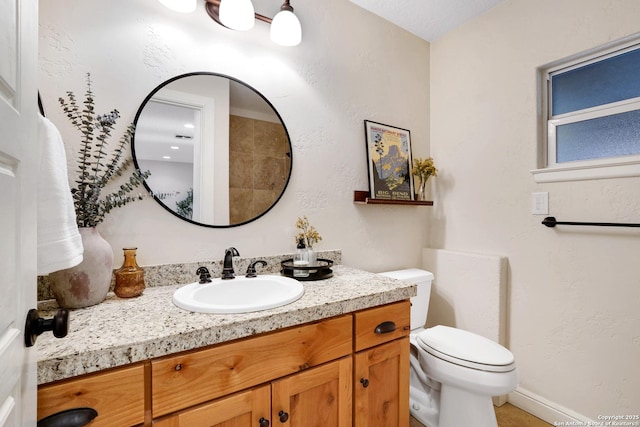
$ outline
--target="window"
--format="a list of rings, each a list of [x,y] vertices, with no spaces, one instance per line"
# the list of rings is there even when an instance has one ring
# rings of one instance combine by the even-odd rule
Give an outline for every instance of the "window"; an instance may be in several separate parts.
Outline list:
[[[542,144],[541,169],[533,171],[536,181],[543,182],[590,179],[630,176],[640,176],[640,38],[627,40],[616,45],[590,52],[543,68],[540,72],[542,106],[541,123]]]

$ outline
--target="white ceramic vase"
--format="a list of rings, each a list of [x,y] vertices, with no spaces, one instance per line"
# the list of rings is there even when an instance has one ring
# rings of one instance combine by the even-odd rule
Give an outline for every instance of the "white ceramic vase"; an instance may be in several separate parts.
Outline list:
[[[61,308],[81,308],[91,306],[104,301],[109,290],[113,272],[113,254],[111,246],[99,233],[96,228],[79,228],[84,248],[83,261],[77,266],[49,274],[49,278],[52,293]]]

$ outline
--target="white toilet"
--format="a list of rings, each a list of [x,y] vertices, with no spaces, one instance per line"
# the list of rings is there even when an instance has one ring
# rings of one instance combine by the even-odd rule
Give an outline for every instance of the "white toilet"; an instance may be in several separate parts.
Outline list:
[[[492,400],[492,396],[504,395],[514,390],[519,382],[513,354],[508,350],[494,341],[470,332],[441,325],[424,329],[430,298],[431,285],[434,277],[431,272],[417,269],[408,269],[381,273],[380,274],[417,285],[417,295],[411,298],[411,336],[410,411],[412,416],[428,427],[497,427],[497,423]]]

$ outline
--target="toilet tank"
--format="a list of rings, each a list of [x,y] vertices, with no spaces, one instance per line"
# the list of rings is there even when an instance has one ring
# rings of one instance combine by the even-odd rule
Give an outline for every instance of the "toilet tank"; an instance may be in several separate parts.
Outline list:
[[[423,327],[425,325],[428,312],[432,282],[435,276],[427,270],[415,269],[407,269],[378,273],[382,275],[417,285],[417,295],[411,298],[411,330]]]

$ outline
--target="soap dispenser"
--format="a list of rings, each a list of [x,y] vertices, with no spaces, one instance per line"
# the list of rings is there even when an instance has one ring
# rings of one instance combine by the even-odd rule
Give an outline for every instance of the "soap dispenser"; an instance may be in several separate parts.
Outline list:
[[[293,263],[294,267],[293,274],[294,277],[309,277],[309,271],[305,269],[302,270],[294,268],[298,266],[301,267],[307,267],[309,264],[309,255],[303,240],[301,237],[298,241],[297,250],[296,254],[295,254]]]

